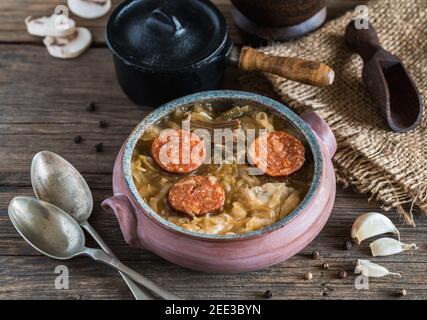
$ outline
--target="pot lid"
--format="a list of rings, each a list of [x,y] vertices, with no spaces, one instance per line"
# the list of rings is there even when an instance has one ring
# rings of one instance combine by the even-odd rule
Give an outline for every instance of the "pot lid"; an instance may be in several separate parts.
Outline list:
[[[210,1],[204,0],[128,0],[121,4],[112,14],[108,23],[106,36],[109,47],[122,59],[132,64],[152,69],[179,69],[205,61],[216,55],[222,48],[226,42],[228,35],[225,20],[220,12]]]

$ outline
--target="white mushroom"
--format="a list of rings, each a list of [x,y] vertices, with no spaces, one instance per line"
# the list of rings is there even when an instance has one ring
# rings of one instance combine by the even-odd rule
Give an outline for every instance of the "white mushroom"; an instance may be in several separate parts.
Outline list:
[[[65,37],[46,37],[43,41],[50,55],[57,58],[68,59],[77,57],[81,54],[90,46],[92,39],[89,29],[78,27],[73,34]]]
[[[33,18],[30,16],[25,19],[25,23],[27,28],[28,33],[35,36],[43,37],[47,36],[58,37],[62,37],[70,35],[74,33],[76,25],[74,20],[70,18],[63,14],[54,14],[48,17],[44,16],[39,18]]]
[[[71,11],[76,15],[83,18],[88,19],[95,19],[103,16],[110,10],[111,6],[111,0],[68,0],[68,6]]]

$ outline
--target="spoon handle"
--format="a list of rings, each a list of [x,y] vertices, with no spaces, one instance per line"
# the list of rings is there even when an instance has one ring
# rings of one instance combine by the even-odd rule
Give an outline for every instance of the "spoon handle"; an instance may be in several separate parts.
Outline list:
[[[347,25],[345,32],[345,41],[349,48],[353,51],[359,54],[363,59],[366,64],[374,54],[383,49],[380,44],[379,40],[378,35],[373,25],[370,22],[367,29],[358,29],[354,20]]]
[[[152,300],[155,298],[148,292],[138,287],[137,284],[123,273],[119,272],[134,296],[136,300]],[[107,244],[103,240],[94,228],[86,221],[80,224],[92,237],[98,244],[106,253],[114,258],[117,258]]]
[[[85,248],[85,250],[81,253],[92,258],[97,262],[101,262],[114,268],[126,274],[135,281],[155,293],[162,298],[168,300],[180,300],[179,298],[166,290],[162,288],[150,280],[131,269],[122,263],[117,259],[107,254],[103,251],[99,249]]]

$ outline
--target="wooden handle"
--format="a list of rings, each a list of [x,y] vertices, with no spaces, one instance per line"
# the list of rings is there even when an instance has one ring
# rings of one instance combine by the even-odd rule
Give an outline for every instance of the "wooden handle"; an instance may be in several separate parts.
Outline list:
[[[364,60],[364,61],[368,61],[377,51],[382,49],[379,40],[377,33],[375,29],[370,22],[367,29],[357,28],[353,19],[347,26],[345,32],[345,39],[346,43],[351,50],[359,54]]]
[[[330,67],[323,63],[290,57],[281,57],[264,54],[250,47],[242,47],[238,65],[242,69],[248,71],[259,71],[271,73],[294,81],[314,86],[327,86],[333,84],[335,72]]]

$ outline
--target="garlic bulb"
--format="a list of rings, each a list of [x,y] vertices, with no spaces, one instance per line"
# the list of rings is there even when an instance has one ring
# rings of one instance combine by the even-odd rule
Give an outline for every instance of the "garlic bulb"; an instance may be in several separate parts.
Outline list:
[[[94,19],[99,18],[103,16],[110,10],[111,6],[111,0],[68,0],[68,6],[71,11],[76,15],[82,18],[89,19]]]
[[[394,273],[390,272],[385,268],[377,264],[373,263],[368,260],[361,260],[359,259],[356,266],[354,273],[359,274],[361,274],[366,277],[382,277],[388,275],[394,275],[400,277],[402,276],[398,273]]]
[[[35,36],[43,37],[48,36],[57,37],[61,37],[70,35],[74,33],[76,24],[74,20],[70,18],[63,14],[54,14],[48,17],[34,18],[30,16],[25,19],[25,23],[27,28],[28,33]]]
[[[352,227],[351,234],[352,238],[355,239],[356,243],[359,244],[364,240],[371,237],[382,234],[387,233],[393,233],[398,235],[400,241],[400,236],[399,232],[395,226],[390,219],[382,214],[374,212],[368,212],[358,217],[354,222]]]
[[[406,244],[394,239],[390,238],[382,238],[375,241],[370,244],[370,248],[373,256],[386,256],[395,254],[399,253],[403,251],[414,249],[418,249],[415,243],[411,244]]]
[[[57,58],[68,59],[77,57],[81,54],[90,46],[92,39],[91,33],[88,29],[79,27],[72,35],[65,37],[46,37],[43,41],[50,55]]]

